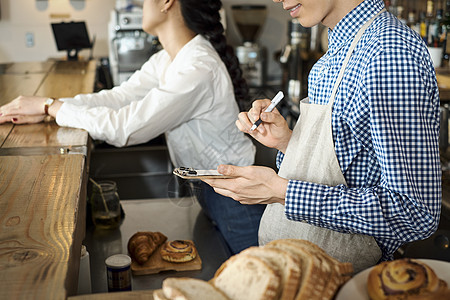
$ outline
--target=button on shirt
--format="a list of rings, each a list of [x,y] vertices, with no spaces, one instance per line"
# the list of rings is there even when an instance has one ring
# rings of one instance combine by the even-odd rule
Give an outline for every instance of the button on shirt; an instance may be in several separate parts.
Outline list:
[[[336,154],[347,184],[331,187],[308,182],[289,180],[285,202],[285,214],[289,220],[306,221],[311,224],[346,233],[359,233],[374,236],[383,253],[382,260],[392,259],[395,251],[404,243],[426,238],[435,231],[439,222],[441,202],[441,173],[438,143],[439,129],[439,96],[435,73],[426,47],[421,38],[388,12],[384,12],[370,25],[359,42],[349,62],[342,82],[339,87],[332,113],[332,128]],[[335,81],[349,47],[359,28],[385,6],[383,0],[366,0],[344,17],[333,29],[328,31],[329,50],[314,66],[309,75],[308,95],[312,103],[327,104]],[[276,160],[279,167],[284,155],[280,152]]]
[[[119,147],[143,143],[165,132],[171,160],[176,167],[183,166],[201,169],[215,169],[220,164],[250,165],[254,163],[255,148],[251,140],[236,128],[235,123],[239,110],[235,100],[232,82],[224,64],[210,42],[198,34],[182,48],[172,61],[165,49],[156,53],[136,72],[126,82],[112,89],[93,94],[78,95],[73,98],[60,99],[64,102],[57,114],[56,119],[58,125],[86,129],[94,139],[102,140]]]

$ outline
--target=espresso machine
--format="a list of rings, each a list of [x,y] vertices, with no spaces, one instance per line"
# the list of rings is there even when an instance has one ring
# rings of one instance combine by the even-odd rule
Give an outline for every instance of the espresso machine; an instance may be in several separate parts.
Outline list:
[[[236,47],[236,55],[238,58],[243,75],[247,82],[250,88],[255,87],[261,87],[265,84],[267,64],[267,50],[256,42],[261,29],[265,22],[267,10],[265,5],[234,5],[231,7],[233,17],[244,44]]]
[[[111,73],[113,79],[114,85],[119,85],[126,80],[148,60],[150,56],[157,52],[162,48],[157,38],[143,31],[142,26],[142,9],[136,9],[132,10],[126,9],[117,9],[111,12],[110,20],[108,28],[109,48],[109,57]]]

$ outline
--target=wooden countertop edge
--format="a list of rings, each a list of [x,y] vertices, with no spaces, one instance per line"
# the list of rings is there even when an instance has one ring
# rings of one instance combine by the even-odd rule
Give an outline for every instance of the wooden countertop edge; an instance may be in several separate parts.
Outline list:
[[[91,141],[87,133],[83,132],[80,139],[82,144],[80,147],[73,147],[70,145],[57,145],[50,147],[44,143],[38,144],[38,147],[26,147],[30,144],[20,145],[19,149],[24,151],[17,153],[9,153],[8,150],[15,150],[8,148],[4,148],[6,141],[10,136],[11,132],[15,126],[10,125],[2,126],[2,140],[0,141],[2,146],[0,156],[4,157],[4,153],[8,156],[35,156],[40,153],[32,153],[36,150],[50,149],[50,153],[43,151],[42,156],[64,155],[68,154],[67,148],[75,155],[82,155],[81,167],[79,174],[77,170],[73,176],[79,176],[79,180],[75,183],[77,202],[75,213],[72,209],[67,213],[75,214],[74,224],[70,222],[68,229],[74,231],[67,233],[70,235],[67,250],[69,252],[61,256],[68,257],[66,267],[63,271],[64,275],[58,274],[58,276],[66,276],[58,281],[58,286],[52,283],[54,288],[47,288],[47,295],[42,288],[39,292],[37,288],[33,290],[34,286],[39,286],[40,281],[46,281],[51,282],[51,273],[53,269],[53,265],[44,272],[45,276],[36,277],[33,287],[23,287],[24,295],[35,292],[36,297],[40,298],[39,293],[43,291],[42,295],[49,297],[56,295],[67,297],[76,294],[77,290],[79,263],[80,263],[81,245],[85,235],[87,180],[88,182],[90,150]],[[95,71],[95,66],[94,62],[89,62],[87,72],[82,72],[81,76],[90,79],[86,81],[92,81],[92,87],[83,80],[84,88],[89,88],[91,93],[93,90]],[[41,132],[44,138],[58,140],[56,136],[52,136],[52,128],[47,128],[49,124],[44,124],[46,131]],[[22,135],[29,135],[35,133],[27,131],[26,125],[20,126],[22,130]],[[37,215],[36,218],[40,218],[42,224],[47,215],[41,216]],[[15,272],[13,267],[1,271],[3,272]],[[59,262],[59,257],[54,257],[55,264]],[[60,147],[67,151],[63,153],[54,150],[61,150]],[[51,173],[53,170],[43,170],[43,173]],[[8,293],[3,290],[1,295],[9,295]],[[49,186],[43,186],[42,189],[53,188]],[[61,205],[62,208],[71,207],[68,205]],[[64,282],[64,285],[59,286],[59,282]],[[46,71],[52,72],[53,67]],[[66,245],[62,242],[68,241],[66,239],[60,243]],[[146,299],[154,299],[147,296]],[[42,123],[37,126],[42,127]],[[80,92],[86,91],[80,89]],[[70,131],[73,129],[64,129]],[[68,139],[73,137],[69,135]],[[58,264],[64,264],[64,261]],[[70,84],[74,84],[71,80]],[[79,150],[79,152],[73,150]]]
[[[116,292],[110,293],[101,293],[72,296],[67,299],[72,300],[101,300],[106,299],[110,300],[121,299],[130,299],[137,300],[141,299],[152,300],[153,298],[153,290],[141,290],[137,291]]]

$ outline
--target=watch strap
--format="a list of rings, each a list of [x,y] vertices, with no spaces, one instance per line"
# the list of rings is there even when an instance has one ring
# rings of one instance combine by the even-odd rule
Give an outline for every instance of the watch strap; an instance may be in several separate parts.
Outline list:
[[[44,103],[44,111],[45,115],[48,115],[48,111],[50,106],[54,103],[55,99],[53,98],[47,98]]]

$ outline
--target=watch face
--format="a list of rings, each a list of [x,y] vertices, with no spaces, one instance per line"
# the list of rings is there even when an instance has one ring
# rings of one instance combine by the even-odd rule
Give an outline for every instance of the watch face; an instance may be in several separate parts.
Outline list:
[[[47,98],[45,102],[45,104],[50,105],[54,102],[54,99],[50,98]]]

